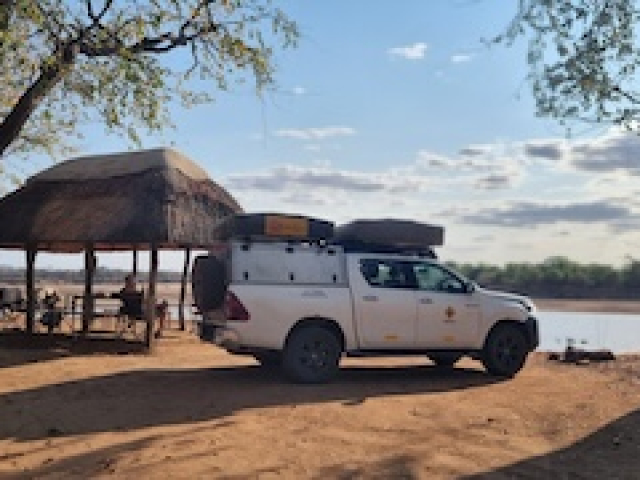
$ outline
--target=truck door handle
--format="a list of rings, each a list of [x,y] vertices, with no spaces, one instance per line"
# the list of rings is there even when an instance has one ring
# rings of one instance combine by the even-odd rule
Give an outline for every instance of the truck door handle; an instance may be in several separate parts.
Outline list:
[[[365,301],[377,301],[378,299],[378,297],[374,295],[367,295],[363,297],[364,302]]]
[[[429,298],[422,298],[421,300],[420,298],[420,303],[423,304],[432,304],[433,302],[433,300]]]

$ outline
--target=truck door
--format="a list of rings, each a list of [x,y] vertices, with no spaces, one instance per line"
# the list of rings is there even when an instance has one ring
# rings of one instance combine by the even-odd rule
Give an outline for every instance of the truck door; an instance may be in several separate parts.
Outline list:
[[[351,265],[350,273],[354,307],[354,317],[361,347],[365,349],[407,349],[415,346],[417,310],[415,283],[410,277],[410,269],[406,262],[374,258],[360,258],[357,265]]]
[[[451,272],[437,264],[428,262],[415,262],[413,267],[418,285],[417,296],[417,346],[421,348],[466,348],[475,346],[480,324],[480,306],[471,293],[467,293],[465,283]]]

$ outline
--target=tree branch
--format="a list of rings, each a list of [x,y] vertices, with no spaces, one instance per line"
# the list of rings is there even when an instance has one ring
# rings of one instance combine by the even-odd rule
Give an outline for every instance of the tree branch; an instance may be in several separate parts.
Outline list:
[[[77,48],[73,45],[68,45],[59,55],[55,55],[51,66],[47,61],[43,62],[44,66],[40,75],[32,85],[25,91],[11,111],[4,119],[0,125],[0,158],[2,157],[7,148],[19,135],[30,116],[36,110],[43,100],[71,69],[75,61],[77,53]]]

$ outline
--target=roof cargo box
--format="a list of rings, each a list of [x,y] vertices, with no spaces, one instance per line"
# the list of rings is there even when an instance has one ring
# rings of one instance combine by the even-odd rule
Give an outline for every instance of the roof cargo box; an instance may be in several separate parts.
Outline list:
[[[361,246],[368,245],[402,249],[429,250],[433,246],[441,246],[444,242],[444,227],[406,220],[390,219],[380,220],[357,220],[337,227],[334,237],[334,242],[347,246],[357,245]]]
[[[334,236],[334,224],[328,221],[302,216],[271,213],[259,213],[257,214],[240,214],[230,217],[224,221],[220,228],[221,235],[223,239],[237,238],[241,239],[306,240],[328,240]]]

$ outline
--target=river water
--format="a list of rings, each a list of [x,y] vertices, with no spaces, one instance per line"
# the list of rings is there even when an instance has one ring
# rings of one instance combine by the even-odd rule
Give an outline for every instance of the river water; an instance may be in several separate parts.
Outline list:
[[[563,350],[569,341],[579,348],[592,349],[606,349],[618,353],[640,353],[640,315],[635,314],[567,312],[538,311],[536,315],[539,321],[541,342],[538,350],[549,351]]]

